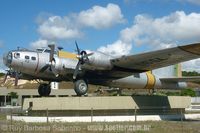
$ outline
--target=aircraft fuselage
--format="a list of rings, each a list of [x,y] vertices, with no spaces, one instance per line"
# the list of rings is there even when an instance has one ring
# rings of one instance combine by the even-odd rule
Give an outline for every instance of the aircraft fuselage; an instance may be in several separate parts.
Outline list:
[[[21,74],[19,78],[26,79],[40,79],[48,81],[73,81],[72,77],[75,68],[79,60],[76,58],[76,54],[68,53],[66,57],[62,56],[64,55],[55,54],[53,63],[51,68],[45,68],[49,65],[49,52],[26,51],[15,50],[17,51],[11,51],[4,56],[4,64],[13,69]],[[100,74],[96,74],[96,76],[87,75],[87,71],[82,73],[85,75],[88,83],[93,84],[100,85],[104,85],[112,87],[122,88],[139,89],[150,89],[157,88],[157,89],[161,88],[166,89],[164,88],[178,89],[186,87],[185,83],[163,83],[155,76],[150,72],[138,73],[136,72],[131,75],[124,78],[110,78],[113,80],[107,80],[105,76]],[[113,57],[103,55],[104,57],[100,54],[97,53],[94,57],[89,60],[93,61],[93,65],[90,65],[88,69],[95,71],[100,71],[98,70],[104,71],[108,70],[108,71],[112,69],[111,63],[106,61]],[[101,62],[95,61],[96,57],[101,60]],[[88,67],[86,64],[84,67]]]

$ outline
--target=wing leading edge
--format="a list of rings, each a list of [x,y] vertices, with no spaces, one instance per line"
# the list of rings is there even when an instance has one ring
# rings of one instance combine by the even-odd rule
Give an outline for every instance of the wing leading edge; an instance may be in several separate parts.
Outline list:
[[[119,58],[113,59],[111,61],[115,69],[121,70],[124,71],[134,72],[138,71],[139,72],[143,72],[155,69],[172,65],[178,63],[194,59],[199,58],[200,58],[200,43],[194,43],[196,44],[191,44],[183,46],[179,46],[177,47],[171,48],[155,51],[139,54],[127,56],[123,56]]]

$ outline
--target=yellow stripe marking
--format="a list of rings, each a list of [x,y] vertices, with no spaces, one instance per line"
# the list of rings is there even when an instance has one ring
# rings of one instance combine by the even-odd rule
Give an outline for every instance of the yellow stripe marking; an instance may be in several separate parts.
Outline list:
[[[156,81],[155,77],[152,73],[151,71],[147,72],[146,71],[147,79],[147,83],[145,87],[145,89],[153,89]]]
[[[75,54],[63,51],[59,51],[58,53],[58,57],[62,58],[66,58],[75,59],[77,60],[77,55]]]

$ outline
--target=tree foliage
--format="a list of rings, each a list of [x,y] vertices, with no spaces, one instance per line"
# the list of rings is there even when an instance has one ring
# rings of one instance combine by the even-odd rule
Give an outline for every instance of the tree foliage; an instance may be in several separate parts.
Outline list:
[[[170,91],[166,92],[161,92],[161,94],[168,96],[188,96],[195,97],[196,95],[195,91],[192,89],[188,88],[186,89],[182,89],[184,90],[174,92]]]
[[[0,77],[1,77],[5,75],[4,73],[0,73]]]
[[[189,88],[187,89],[185,89],[181,90],[181,91],[180,95],[183,96],[188,96],[195,97],[196,95],[195,91]]]
[[[10,92],[9,95],[11,98],[18,98],[18,96],[16,92]]]
[[[200,76],[200,73],[196,72],[197,71],[193,71],[191,72],[192,71],[186,72],[188,71],[182,71],[182,76]]]

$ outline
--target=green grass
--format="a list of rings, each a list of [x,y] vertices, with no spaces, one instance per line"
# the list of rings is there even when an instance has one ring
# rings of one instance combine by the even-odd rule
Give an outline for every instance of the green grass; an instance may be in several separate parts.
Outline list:
[[[6,115],[5,114],[1,114],[0,112],[0,120],[6,120]]]

